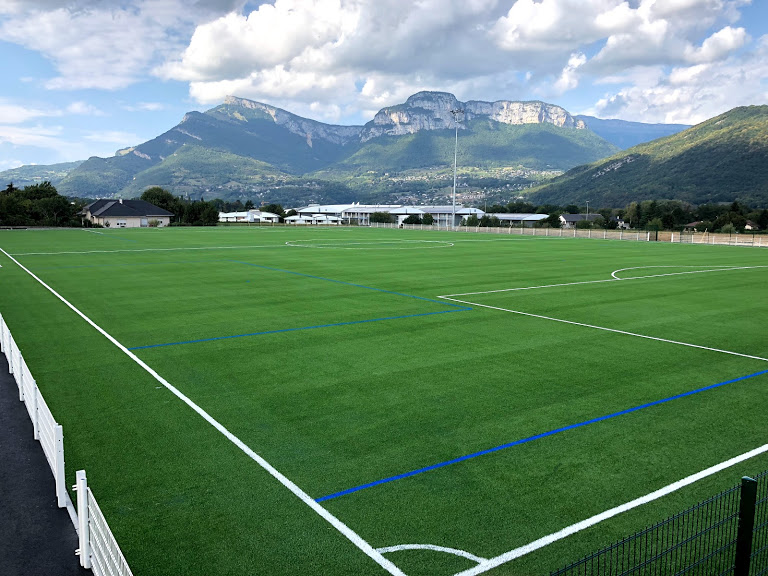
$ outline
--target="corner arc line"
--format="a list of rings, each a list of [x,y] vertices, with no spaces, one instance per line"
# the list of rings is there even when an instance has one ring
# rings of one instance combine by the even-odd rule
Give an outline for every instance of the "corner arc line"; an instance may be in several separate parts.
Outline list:
[[[382,554],[407,550],[427,550],[447,553],[468,559],[477,563],[487,562],[488,559],[470,553],[459,549],[428,544],[403,544],[375,549]]]

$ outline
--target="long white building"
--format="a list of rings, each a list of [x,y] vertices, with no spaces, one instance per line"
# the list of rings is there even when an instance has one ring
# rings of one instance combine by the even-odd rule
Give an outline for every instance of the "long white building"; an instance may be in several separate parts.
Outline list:
[[[348,224],[369,225],[371,214],[379,212],[389,213],[396,218],[396,223],[401,224],[405,219],[414,214],[420,216],[427,214],[433,215],[435,225],[442,226],[460,225],[463,219],[475,214],[480,219],[484,214],[483,210],[456,205],[454,217],[453,206],[417,206],[395,205],[369,205],[357,203],[351,204],[325,205],[310,205],[297,210],[298,215],[307,221],[319,219],[323,216],[333,216],[339,219],[341,223]]]

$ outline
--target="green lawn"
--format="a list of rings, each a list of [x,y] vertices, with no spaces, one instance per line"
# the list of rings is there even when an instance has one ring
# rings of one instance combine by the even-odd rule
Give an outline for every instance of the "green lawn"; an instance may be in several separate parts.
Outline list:
[[[768,373],[324,500],[328,496],[582,422],[768,369],[767,305],[768,251],[751,248],[370,229],[229,228],[203,229],[0,231],[0,247],[90,318],[373,547],[432,543],[488,559],[767,443]],[[386,574],[383,569],[205,420],[4,255],[0,254],[0,309],[57,419],[64,425],[67,482],[82,468],[135,574],[169,575],[252,574]],[[493,570],[487,574],[543,574],[737,482],[740,476],[768,469],[768,456],[762,455]],[[448,576],[477,564],[463,557],[427,549],[385,553],[408,576]],[[569,285],[527,290],[510,289],[554,284]],[[753,268],[699,272],[721,266]]]

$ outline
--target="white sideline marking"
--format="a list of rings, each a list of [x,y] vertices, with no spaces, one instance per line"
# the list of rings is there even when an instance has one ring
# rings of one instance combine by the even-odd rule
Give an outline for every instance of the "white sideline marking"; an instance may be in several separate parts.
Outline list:
[[[461,300],[445,296],[438,296],[438,298],[444,299],[468,305],[481,307],[531,317],[559,322],[568,324],[596,329],[620,334],[684,346],[706,350],[768,362],[768,358],[759,357],[736,352],[677,341],[635,333],[616,329],[583,323],[514,310]]]
[[[97,234],[102,235],[107,235],[102,232],[95,231],[91,230],[84,230],[85,232]]]
[[[99,332],[160,383],[191,408],[259,465],[323,518],[390,574],[397,576],[406,576],[395,564],[385,558],[355,532],[319,504],[290,480],[271,465],[188,397],[162,377],[154,370],[93,321],[0,247],[0,251],[4,254],[74,312]]]
[[[197,250],[241,249],[250,248],[262,248],[285,247],[281,244],[273,244],[271,245],[230,246],[208,247],[194,247],[172,248],[156,248],[134,249],[101,250],[79,251],[44,252],[16,253],[12,256],[50,255],[79,254],[108,253],[135,252],[166,251]]]
[[[611,273],[612,278],[595,280],[534,286],[510,288],[475,292],[452,294],[440,297],[445,298],[453,296],[460,296],[485,294],[538,289],[579,285],[598,283],[633,280],[697,273],[718,272],[737,270],[763,268],[768,268],[768,265],[757,265],[753,266],[735,266],[711,267],[712,269],[659,274],[631,277],[622,278],[615,276],[619,272],[636,269],[649,268],[672,268],[695,267],[693,266],[649,266],[618,269]]]
[[[322,248],[357,249],[368,249],[358,247],[361,245],[372,246],[392,245],[401,246],[405,244],[437,244],[437,246],[427,246],[427,248],[438,248],[455,246],[452,242],[447,241],[427,240],[406,240],[392,241],[370,242],[357,242],[333,243],[311,244],[312,240],[294,240],[285,242],[286,246],[297,247]],[[396,249],[418,249],[423,247],[417,246],[413,248],[393,248]]]
[[[428,544],[405,544],[399,545],[379,548],[376,550],[382,554],[386,553],[407,550],[422,550],[420,549],[449,553],[458,556],[463,557],[478,563],[487,561],[487,559],[470,553],[463,550],[452,548]]]
[[[515,559],[535,551],[622,513],[667,495],[711,475],[768,451],[768,443],[755,449],[687,477],[636,499],[608,510],[529,543],[493,558],[480,562],[477,566],[458,573],[453,576],[475,576]]]

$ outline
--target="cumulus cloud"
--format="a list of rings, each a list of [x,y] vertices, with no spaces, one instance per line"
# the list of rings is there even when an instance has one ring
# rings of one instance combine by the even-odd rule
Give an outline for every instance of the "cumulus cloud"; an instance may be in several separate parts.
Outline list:
[[[7,170],[19,167],[23,165],[22,161],[15,159],[0,159],[0,171]]]
[[[91,116],[104,116],[105,114],[102,110],[86,102],[80,101],[76,101],[67,106],[66,111],[69,114]]]
[[[651,122],[678,123],[697,123],[740,105],[763,104],[768,101],[768,90],[765,85],[765,80],[768,76],[768,36],[763,36],[754,50],[740,58],[733,56],[718,62],[675,67],[668,74],[658,70],[648,75],[645,81],[640,79],[599,100],[590,112],[603,117],[639,118]]]
[[[122,105],[122,109],[131,112],[141,112],[148,111],[153,112],[163,110],[166,108],[166,105],[160,102],[140,102],[136,104],[126,104]]]
[[[45,109],[41,107],[32,107],[19,105],[8,101],[0,100],[0,124],[21,124],[27,121],[43,117],[48,117],[61,116],[61,111],[54,109]]]
[[[461,98],[524,98],[533,95],[557,97],[577,88],[584,82],[598,82],[607,76],[627,76],[628,71],[655,69],[664,77],[674,69],[726,60],[751,41],[744,28],[734,25],[746,0],[480,0],[460,2],[384,0],[276,0],[246,14],[234,12],[199,25],[183,50],[154,70],[163,78],[189,82],[191,96],[200,103],[215,104],[229,94],[263,100],[326,119],[346,116],[351,108],[365,115],[402,100],[419,89],[451,90]]]
[[[275,0],[260,5],[239,0],[125,0],[69,0],[65,6],[57,0],[5,0],[0,7],[0,31],[4,39],[40,52],[54,64],[57,74],[44,84],[48,89],[119,89],[152,76],[188,84],[190,96],[199,104],[216,104],[229,94],[266,101],[303,115],[334,122],[368,120],[379,108],[399,102],[420,89],[450,90],[462,99],[568,98],[569,93],[587,86],[606,86],[606,92],[591,109],[595,113],[623,115],[629,119],[697,117],[719,105],[726,106],[735,90],[728,84],[705,86],[707,75],[716,75],[724,83],[731,69],[762,68],[752,49],[758,44],[739,23],[741,8],[751,0],[419,0]],[[765,94],[757,81],[742,90],[742,99]],[[704,85],[708,104],[691,104]],[[124,105],[125,110],[151,110],[151,103]]]
[[[116,3],[109,0],[75,0],[65,3],[55,0],[7,0],[0,5],[0,34],[4,41],[15,43],[42,54],[55,65],[59,75],[46,80],[45,86],[50,89],[84,89],[93,88],[111,90],[121,89],[145,78],[152,67],[182,49],[197,24],[242,6],[244,2],[209,0],[189,3],[182,0],[136,0],[132,2]]]
[[[7,143],[19,146],[34,146],[46,148],[53,148],[62,144],[61,135],[63,131],[62,126],[18,126],[2,125],[0,128],[0,143]]]

